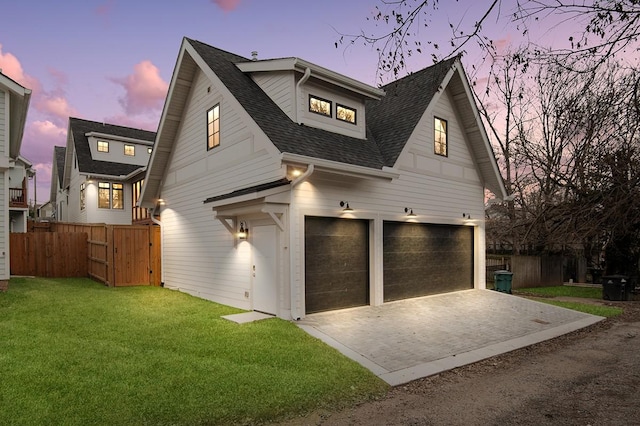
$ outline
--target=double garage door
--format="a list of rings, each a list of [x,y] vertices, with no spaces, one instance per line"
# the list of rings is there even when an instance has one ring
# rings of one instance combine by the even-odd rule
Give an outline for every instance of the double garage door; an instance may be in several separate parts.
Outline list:
[[[473,284],[473,228],[465,226],[422,224],[399,222],[384,222],[383,233],[384,302],[389,301],[472,288]],[[369,221],[362,220],[321,217],[305,217],[305,294],[306,312],[310,313],[369,304],[370,260]]]

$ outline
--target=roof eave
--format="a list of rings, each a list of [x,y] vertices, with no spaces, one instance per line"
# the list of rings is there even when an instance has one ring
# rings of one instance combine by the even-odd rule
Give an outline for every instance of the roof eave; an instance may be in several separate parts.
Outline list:
[[[286,164],[298,165],[302,164],[307,165],[313,165],[316,171],[322,171],[341,175],[373,179],[382,179],[391,180],[399,178],[399,174],[390,168],[377,169],[350,164],[290,153],[282,153],[282,162]]]

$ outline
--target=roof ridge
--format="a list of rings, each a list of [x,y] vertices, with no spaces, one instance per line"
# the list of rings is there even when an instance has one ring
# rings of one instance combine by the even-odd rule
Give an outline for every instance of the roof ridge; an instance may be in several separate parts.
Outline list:
[[[414,72],[412,72],[404,76],[386,84],[380,87],[383,89],[386,87],[394,85],[399,83],[401,84],[410,79],[419,77],[419,76],[428,72],[433,72],[436,67],[442,67],[448,63],[452,63],[459,59],[463,55],[459,54],[451,58],[438,62]]]

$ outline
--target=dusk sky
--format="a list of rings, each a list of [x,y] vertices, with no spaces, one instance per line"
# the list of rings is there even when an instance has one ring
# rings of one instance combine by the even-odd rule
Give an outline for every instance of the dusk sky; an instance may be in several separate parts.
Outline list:
[[[41,204],[49,199],[53,146],[65,146],[69,116],[156,131],[164,100],[182,39],[186,36],[246,57],[255,49],[261,59],[296,56],[376,86],[377,53],[370,48],[359,44],[348,49],[333,46],[340,34],[376,31],[370,18],[379,0],[335,0],[313,1],[277,0],[195,0],[150,2],[139,0],[67,0],[63,2],[40,0],[11,1],[3,5],[0,29],[0,70],[33,92],[22,148],[22,155],[32,161],[37,172],[37,202]],[[425,40],[449,35],[447,19],[457,22],[464,16],[477,19],[477,13],[460,3],[452,2],[451,12],[440,8],[441,21],[424,30]],[[417,70],[433,64],[427,53],[411,57],[408,70]],[[504,28],[493,30],[497,40],[509,40],[511,35]],[[475,57],[472,53],[464,58],[465,65]],[[29,197],[33,199],[32,185]]]

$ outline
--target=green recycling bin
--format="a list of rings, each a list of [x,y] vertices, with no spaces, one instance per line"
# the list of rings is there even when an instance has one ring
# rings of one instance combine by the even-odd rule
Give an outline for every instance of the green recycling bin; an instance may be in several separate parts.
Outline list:
[[[509,271],[505,270],[499,270],[494,272],[494,290],[510,294],[512,293],[512,281],[513,273]]]

